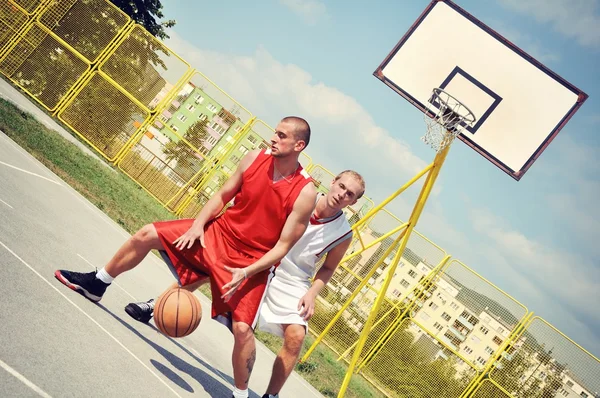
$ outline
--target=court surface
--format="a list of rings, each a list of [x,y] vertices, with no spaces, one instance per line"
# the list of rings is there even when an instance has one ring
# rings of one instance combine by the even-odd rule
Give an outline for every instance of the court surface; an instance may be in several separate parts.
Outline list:
[[[233,339],[228,329],[210,319],[210,301],[198,292],[205,316],[194,334],[181,339],[170,339],[159,333],[152,323],[145,325],[132,320],[122,309],[128,302],[145,300],[158,295],[174,280],[164,263],[153,255],[149,255],[136,269],[119,277],[98,305],[91,302],[60,284],[53,276],[55,269],[62,268],[85,272],[101,267],[130,235],[1,132],[0,135],[0,397],[13,397],[230,397],[232,385],[231,355]],[[272,352],[257,341],[257,358],[250,382],[251,397],[262,396],[267,385],[274,357]],[[294,372],[281,393],[282,397],[318,397],[322,396]]]

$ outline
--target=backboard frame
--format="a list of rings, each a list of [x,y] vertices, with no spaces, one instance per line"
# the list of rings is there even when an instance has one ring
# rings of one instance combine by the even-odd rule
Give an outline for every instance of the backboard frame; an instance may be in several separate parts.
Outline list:
[[[385,76],[383,70],[438,3],[444,3],[507,47],[528,62],[566,88],[578,96],[575,103],[532,154],[520,170],[514,170],[495,157],[468,137],[461,133],[458,137],[463,142],[515,180],[519,181],[567,123],[587,99],[588,95],[545,66],[530,55],[494,30],[450,0],[432,0],[418,18],[372,74],[430,118],[435,114],[426,106]],[[453,73],[461,73],[461,70],[457,70]],[[480,123],[484,123],[485,117]],[[496,101],[494,106],[498,105]]]

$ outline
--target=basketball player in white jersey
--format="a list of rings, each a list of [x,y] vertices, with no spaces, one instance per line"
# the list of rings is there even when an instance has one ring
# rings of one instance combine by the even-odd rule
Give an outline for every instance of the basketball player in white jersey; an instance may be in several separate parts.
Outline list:
[[[318,195],[317,202],[306,231],[282,260],[276,270],[261,308],[258,329],[284,338],[283,345],[275,360],[269,385],[263,398],[278,397],[278,393],[291,373],[298,359],[308,327],[308,322],[314,313],[316,299],[322,289],[329,281],[351,243],[352,233],[350,226],[342,210],[347,206],[355,204],[365,191],[365,184],[362,176],[354,171],[346,170],[335,177],[328,193]],[[315,275],[316,264],[325,256],[322,266]]]
[[[260,310],[259,329],[284,338],[283,345],[275,360],[269,385],[263,398],[276,397],[291,373],[298,359],[308,328],[308,322],[314,313],[316,299],[321,290],[329,281],[351,243],[352,233],[349,223],[342,211],[345,207],[355,204],[365,191],[365,182],[361,175],[351,170],[346,170],[335,177],[327,194],[319,194],[312,216],[305,232],[283,259],[277,269],[266,294]],[[147,322],[151,319],[155,300],[144,303],[130,303],[126,308],[126,312],[135,319],[142,322]],[[324,257],[323,265],[315,275],[316,264]],[[196,290],[204,281],[184,287]]]

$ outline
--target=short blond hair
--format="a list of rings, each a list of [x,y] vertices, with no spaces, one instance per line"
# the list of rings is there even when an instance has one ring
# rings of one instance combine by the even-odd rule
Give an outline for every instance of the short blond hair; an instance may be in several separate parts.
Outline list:
[[[358,199],[363,196],[365,192],[366,186],[364,178],[357,172],[353,170],[344,170],[335,177],[334,180],[335,181],[339,180],[342,176],[346,175],[350,175],[352,177],[361,185],[362,191],[358,196],[357,194],[357,199]]]

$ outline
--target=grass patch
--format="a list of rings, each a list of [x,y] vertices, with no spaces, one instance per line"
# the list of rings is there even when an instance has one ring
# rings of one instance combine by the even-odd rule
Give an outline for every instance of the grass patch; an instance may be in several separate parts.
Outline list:
[[[85,197],[131,234],[144,225],[153,221],[175,219],[174,215],[164,208],[135,182],[114,167],[106,167],[98,160],[84,153],[75,145],[40,123],[31,115],[22,111],[10,102],[0,99],[0,129],[13,140]],[[347,369],[346,362],[336,360],[337,356],[327,347],[320,345],[314,352],[308,362],[297,364],[296,369],[305,379],[325,396],[330,397],[336,396]],[[381,393],[358,375],[352,379],[346,397],[384,397]],[[257,330],[256,338],[277,354],[282,345],[282,339]],[[313,336],[308,336],[303,347],[303,355],[314,340]],[[211,294],[209,285],[204,285],[198,290],[210,298]]]
[[[8,136],[114,220],[131,234],[147,223],[159,220],[175,219],[174,215],[164,208],[132,180],[119,171],[104,166],[96,159],[84,153],[75,145],[40,123],[31,115],[22,111],[10,102],[0,99],[0,129]]]

